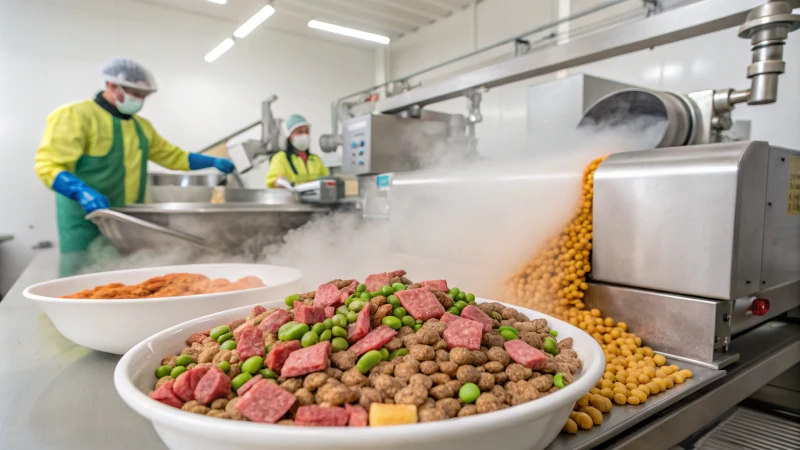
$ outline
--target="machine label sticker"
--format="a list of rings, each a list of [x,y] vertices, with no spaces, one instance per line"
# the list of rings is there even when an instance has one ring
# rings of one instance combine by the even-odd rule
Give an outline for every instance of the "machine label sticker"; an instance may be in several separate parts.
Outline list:
[[[789,183],[788,192],[787,215],[793,216],[796,215],[800,215],[800,156],[791,156],[789,159]]]
[[[381,174],[376,177],[376,181],[377,187],[379,191],[388,191],[391,183],[392,173],[388,173],[386,174]]]

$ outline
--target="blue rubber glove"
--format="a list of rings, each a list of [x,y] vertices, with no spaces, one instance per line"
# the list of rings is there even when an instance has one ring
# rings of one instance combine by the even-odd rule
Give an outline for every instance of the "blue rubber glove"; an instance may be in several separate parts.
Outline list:
[[[67,171],[62,171],[56,177],[51,188],[60,194],[78,202],[87,214],[95,210],[109,208],[110,204],[108,198],[87,185],[74,175]]]
[[[224,173],[232,173],[235,167],[232,162],[226,159],[221,158],[217,158],[195,153],[189,153],[189,162],[190,170],[195,170],[213,167]]]

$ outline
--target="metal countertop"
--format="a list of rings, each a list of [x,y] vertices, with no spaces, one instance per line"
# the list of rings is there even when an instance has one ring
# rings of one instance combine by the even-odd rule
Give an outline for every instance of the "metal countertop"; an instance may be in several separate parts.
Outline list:
[[[113,386],[113,370],[120,356],[90,350],[71,342],[62,336],[35,303],[24,298],[21,292],[29,285],[58,277],[59,253],[54,249],[40,252],[25,270],[0,304],[0,340],[4,349],[0,365],[0,449],[166,449],[149,422],[132,411],[122,402]],[[800,325],[772,320],[732,342],[732,346],[742,354],[742,360],[725,371],[716,371],[684,363],[678,364],[693,371],[695,376],[682,386],[658,395],[639,407],[614,408],[610,414],[604,415],[604,425],[574,436],[561,435],[550,445],[551,449],[616,448],[658,448],[660,444],[687,436],[723,413],[773,377],[800,360]]]

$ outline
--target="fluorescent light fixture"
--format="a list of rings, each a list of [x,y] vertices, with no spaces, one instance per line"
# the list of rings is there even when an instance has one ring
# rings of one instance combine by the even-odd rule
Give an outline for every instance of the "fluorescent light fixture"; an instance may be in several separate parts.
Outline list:
[[[259,25],[272,15],[274,14],[275,10],[271,5],[266,5],[256,13],[242,25],[234,31],[234,36],[237,38],[244,38]]]
[[[205,56],[205,62],[213,62],[219,58],[223,54],[235,45],[234,39],[226,38],[225,40],[212,50]]]
[[[223,5],[227,3],[227,0],[206,0],[208,1],[217,4]]]
[[[391,41],[389,37],[344,27],[315,20],[308,21],[308,27],[312,28],[361,39],[379,43],[382,44],[387,44]]]

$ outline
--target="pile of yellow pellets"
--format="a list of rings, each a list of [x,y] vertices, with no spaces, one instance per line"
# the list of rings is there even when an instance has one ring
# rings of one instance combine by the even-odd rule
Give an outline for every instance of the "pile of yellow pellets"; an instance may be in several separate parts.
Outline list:
[[[520,271],[509,278],[505,298],[516,304],[561,318],[589,333],[603,348],[606,359],[606,369],[602,379],[576,405],[562,431],[574,434],[580,429],[589,429],[603,422],[603,413],[609,413],[614,405],[640,405],[650,397],[682,383],[693,375],[690,370],[682,370],[676,365],[666,365],[666,358],[643,345],[642,339],[630,331],[624,322],[616,322],[610,317],[604,317],[599,309],[587,309],[584,299],[587,288],[586,275],[591,271],[590,254],[592,247],[592,208],[594,189],[594,172],[605,157],[590,162],[583,172],[582,198],[573,219]]]

